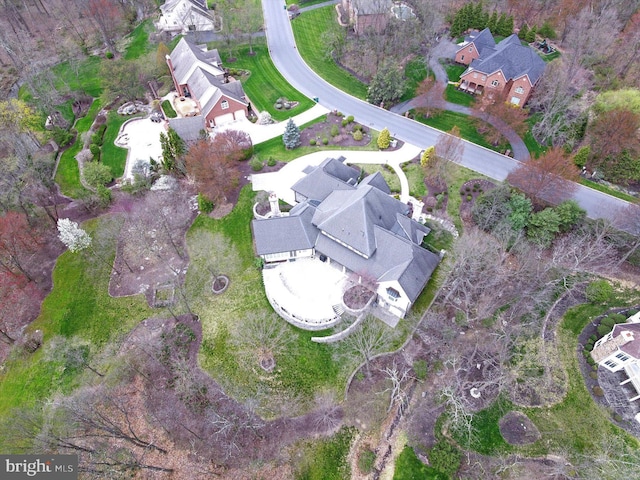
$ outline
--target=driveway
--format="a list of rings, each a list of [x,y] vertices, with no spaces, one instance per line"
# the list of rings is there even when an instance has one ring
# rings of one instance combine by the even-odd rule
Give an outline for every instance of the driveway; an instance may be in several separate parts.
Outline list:
[[[329,157],[337,158],[344,155],[347,164],[365,163],[372,164],[387,164],[391,166],[400,179],[401,189],[401,199],[405,204],[409,199],[409,187],[407,177],[401,168],[401,164],[410,161],[420,153],[420,149],[410,144],[406,144],[401,148],[394,151],[367,151],[345,150],[324,150],[305,155],[289,162],[276,172],[251,175],[252,187],[254,191],[262,191],[275,192],[278,197],[291,205],[295,204],[295,195],[291,187],[305,175],[304,169],[310,166],[316,166]]]
[[[423,149],[435,144],[442,132],[357,99],[333,87],[313,72],[303,60],[296,49],[290,22],[281,2],[269,1],[264,0],[263,7],[267,39],[271,56],[276,67],[291,84],[301,92],[311,98],[318,97],[320,104],[330,110],[338,110],[348,115],[353,115],[357,121],[378,130],[388,127],[394,137]],[[504,181],[509,173],[519,165],[519,161],[465,141],[461,164],[466,167],[495,180]],[[620,210],[628,205],[627,202],[580,185],[573,197],[591,218],[607,218],[612,221]]]

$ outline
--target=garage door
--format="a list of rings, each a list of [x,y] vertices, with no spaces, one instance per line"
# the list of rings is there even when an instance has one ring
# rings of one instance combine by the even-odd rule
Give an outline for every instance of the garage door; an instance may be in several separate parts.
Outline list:
[[[232,113],[228,113],[228,114],[221,115],[214,118],[215,124],[217,126],[233,122],[234,118]]]
[[[246,117],[246,111],[244,110],[238,110],[234,112],[235,118],[236,120],[240,120]]]

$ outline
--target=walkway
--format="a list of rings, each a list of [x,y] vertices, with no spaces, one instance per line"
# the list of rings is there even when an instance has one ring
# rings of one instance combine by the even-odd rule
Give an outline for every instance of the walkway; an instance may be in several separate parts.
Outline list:
[[[355,117],[357,121],[377,130],[387,127],[394,137],[423,149],[433,145],[443,133],[420,123],[369,104],[339,90],[318,76],[304,61],[296,48],[290,21],[282,3],[278,2],[263,0],[262,4],[269,50],[274,64],[291,85],[310,98],[319,97],[321,104],[329,110],[335,109]],[[466,167],[495,180],[504,181],[510,172],[519,166],[519,161],[474,144],[465,141],[461,164]],[[577,189],[572,198],[585,210],[590,218],[606,218],[612,221],[619,215],[621,209],[626,208],[630,203],[604,193],[578,184]]]
[[[304,169],[310,166],[316,166],[329,157],[337,158],[341,156],[345,156],[347,164],[389,164],[400,178],[401,190],[400,200],[405,203],[409,201],[409,187],[407,177],[401,168],[401,164],[410,161],[420,154],[420,148],[406,143],[402,148],[394,151],[337,150],[324,150],[302,156],[288,163],[276,172],[251,175],[252,187],[254,191],[262,191],[275,192],[279,198],[292,205],[296,204],[294,191],[290,188],[305,175]]]
[[[429,62],[429,66],[436,76],[436,82],[429,92],[395,106],[389,110],[395,113],[402,114],[414,108],[429,107],[452,111],[482,119],[494,127],[509,141],[513,155],[517,160],[524,161],[530,158],[529,152],[524,142],[516,132],[505,122],[501,119],[483,112],[478,112],[468,107],[452,103],[444,100],[444,93],[448,80],[446,72],[439,59],[453,59],[458,46],[444,37],[433,50]]]

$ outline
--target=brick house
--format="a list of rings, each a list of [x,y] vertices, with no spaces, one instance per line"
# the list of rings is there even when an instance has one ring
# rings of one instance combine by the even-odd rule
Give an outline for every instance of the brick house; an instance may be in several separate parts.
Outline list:
[[[456,53],[455,58],[456,62],[469,66],[460,77],[460,89],[472,93],[481,94],[485,93],[491,97],[501,96],[514,105],[522,107],[528,101],[535,86],[542,76],[546,65],[544,61],[532,48],[522,45],[515,33],[496,44],[494,38],[488,28],[482,31],[468,35],[461,47]]]
[[[343,10],[348,16],[350,25],[352,25],[354,32],[359,35],[372,28],[375,32],[380,33],[385,29],[392,14],[392,9],[393,4],[392,0],[341,0],[341,6]]]
[[[183,37],[171,53],[166,58],[177,95],[192,100],[197,104],[193,114],[185,118],[170,119],[170,125],[179,132],[184,131],[185,135],[190,137],[197,136],[200,130],[210,128],[246,117],[250,111],[250,105],[243,90],[241,82],[228,80],[217,50],[208,51],[190,43]],[[183,127],[189,124],[188,133]]]
[[[630,399],[630,402],[640,399],[640,312],[628,318],[626,323],[615,325],[612,331],[597,341],[591,353],[593,360],[601,366],[612,372],[624,371],[627,377],[621,384],[622,385],[631,382],[636,391],[637,395]]]

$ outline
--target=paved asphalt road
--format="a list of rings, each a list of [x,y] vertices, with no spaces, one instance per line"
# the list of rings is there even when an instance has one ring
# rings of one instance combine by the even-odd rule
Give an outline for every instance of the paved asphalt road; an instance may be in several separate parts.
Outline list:
[[[438,137],[442,132],[357,99],[332,86],[317,75],[307,66],[297,51],[289,19],[283,3],[279,0],[262,0],[267,40],[272,59],[275,65],[285,78],[298,90],[309,97],[318,97],[320,104],[332,110],[338,110],[347,115],[353,115],[357,121],[378,130],[387,127],[394,137],[424,149],[436,143]],[[519,162],[513,159],[465,141],[462,164],[466,167],[496,180],[503,181]],[[580,186],[573,197],[587,212],[590,218],[606,218],[613,220],[628,203],[609,195],[584,187]]]

